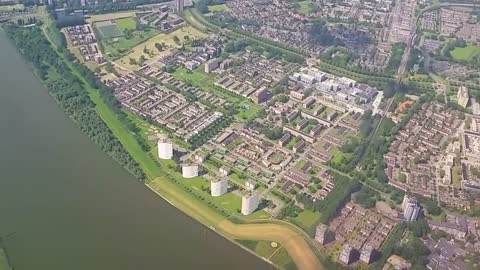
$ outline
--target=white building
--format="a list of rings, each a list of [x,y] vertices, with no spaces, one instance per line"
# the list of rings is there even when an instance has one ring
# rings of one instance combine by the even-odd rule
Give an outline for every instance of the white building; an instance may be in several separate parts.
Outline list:
[[[219,62],[217,58],[215,58],[206,62],[204,68],[205,73],[209,73],[215,70],[219,67]]]
[[[376,251],[375,250],[370,244],[365,244],[362,249],[360,255],[360,260],[365,263],[368,264],[369,264],[373,261],[375,254]]]
[[[260,197],[258,192],[252,191],[254,192],[244,194],[242,197],[242,206],[241,211],[243,215],[248,215],[252,213],[258,208],[259,202],[259,197]]]
[[[228,192],[228,182],[227,178],[221,178],[219,179],[213,179],[211,182],[211,196],[220,196]]]
[[[229,175],[231,170],[230,169],[230,168],[223,166],[220,168],[219,169],[219,173],[223,176],[227,176]]]
[[[315,238],[315,240],[321,244],[324,245],[334,240],[335,236],[334,237],[334,232],[330,231],[329,227],[328,226],[321,223],[316,227]]]
[[[342,249],[339,258],[339,260],[346,265],[348,265],[357,260],[358,258],[358,251],[353,248],[350,244],[345,244]]]
[[[197,177],[198,175],[198,166],[193,164],[184,164],[182,167],[182,176],[185,178],[190,178]]]
[[[246,182],[245,180],[245,185],[247,189],[252,190],[254,190],[256,186],[256,185],[255,181],[251,180],[247,180]]]
[[[402,204],[403,215],[405,220],[408,222],[411,222],[416,221],[420,213],[421,209],[421,207],[415,197],[410,197],[409,195],[405,194]]]
[[[172,144],[171,140],[165,139],[161,139],[157,141],[158,151],[158,157],[161,159],[172,159],[173,155],[173,142]]]
[[[175,10],[179,13],[183,12],[185,4],[184,5],[184,0],[175,0]]]
[[[466,108],[469,102],[470,96],[469,98],[468,88],[464,86],[460,86],[458,91],[457,94],[457,100],[458,104],[464,108]]]

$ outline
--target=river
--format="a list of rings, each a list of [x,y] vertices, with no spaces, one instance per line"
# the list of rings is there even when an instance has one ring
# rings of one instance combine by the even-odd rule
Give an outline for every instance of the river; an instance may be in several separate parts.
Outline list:
[[[174,208],[133,178],[90,141],[61,110],[33,74],[2,31],[0,31],[0,218],[0,234],[4,239],[11,264],[17,270],[93,270],[206,269],[210,270],[239,269],[273,269],[273,267],[223,238]]]

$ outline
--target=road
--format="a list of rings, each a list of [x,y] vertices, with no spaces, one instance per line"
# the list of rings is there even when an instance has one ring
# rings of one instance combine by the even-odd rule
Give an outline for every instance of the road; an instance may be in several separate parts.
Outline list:
[[[414,43],[416,35],[417,29],[417,24],[420,17],[423,13],[419,13],[415,18],[410,34],[409,40],[402,56],[401,62],[397,72],[396,84],[394,90],[395,93],[399,89],[404,72],[405,73],[411,49]],[[388,100],[380,120],[374,130],[372,135],[369,139],[368,145],[364,152],[362,156],[367,153],[370,146],[372,142],[373,138],[375,138],[382,123],[394,101],[394,96]]]

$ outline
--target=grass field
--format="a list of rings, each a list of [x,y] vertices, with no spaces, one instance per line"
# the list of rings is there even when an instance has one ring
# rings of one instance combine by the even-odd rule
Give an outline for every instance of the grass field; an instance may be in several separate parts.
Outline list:
[[[124,36],[116,38],[106,40],[102,40],[104,50],[104,54],[111,58],[117,58],[122,56],[128,52],[133,48],[138,45],[144,42],[158,33],[156,30],[150,29],[146,29],[142,31],[134,31],[131,38]],[[138,60],[140,55],[134,59]],[[143,53],[143,47],[142,50]]]
[[[135,30],[136,28],[136,22],[134,18],[130,17],[128,17],[124,18],[116,19],[115,21],[117,25],[117,27],[123,31],[124,30]]]
[[[289,255],[287,251],[284,247],[283,247],[276,251],[270,259],[271,261],[277,265],[281,266],[282,269],[289,270],[302,269],[297,267],[290,256]]]
[[[351,159],[353,154],[351,153],[343,153],[338,147],[334,147],[333,149],[332,147],[332,162],[334,162],[336,164],[340,164],[346,161]]]
[[[180,42],[184,42],[187,35],[189,39],[201,38],[206,36],[205,34],[190,26],[186,26],[167,34],[163,33],[158,34],[154,35],[150,35],[148,39],[145,39],[129,47],[130,48],[129,53],[125,55],[116,62],[125,67],[129,69],[135,69],[139,66],[130,64],[130,58],[138,60],[143,54],[147,60],[165,55],[170,51],[178,46],[174,41],[175,36],[179,38]],[[155,46],[156,42],[162,44],[164,49],[160,52]],[[149,52],[145,54],[145,50]]]
[[[236,116],[237,119],[241,121],[247,121],[251,119],[255,118],[256,114],[260,111],[261,108],[259,106],[248,100],[246,100],[238,105],[238,108],[237,108],[239,112]]]
[[[317,212],[313,212],[309,210],[305,210],[300,213],[299,213],[297,217],[293,218],[291,218],[291,221],[298,225],[308,232],[311,232],[318,225],[321,215]]]
[[[228,11],[229,10],[228,6],[225,4],[220,4],[218,5],[214,5],[208,6],[208,10],[211,12],[212,12]]]
[[[457,47],[450,51],[450,54],[454,60],[461,61],[468,61],[474,57],[476,55],[480,54],[480,47],[477,46],[472,44],[467,44],[469,45],[463,48]]]
[[[101,39],[109,39],[117,37],[123,36],[123,31],[117,26],[116,22],[112,21],[106,21],[102,22],[95,23],[94,26],[99,34]]]
[[[297,12],[301,14],[306,15],[310,14],[312,9],[311,8],[311,1],[309,0],[304,0],[302,1],[298,1],[299,8],[298,6]]]

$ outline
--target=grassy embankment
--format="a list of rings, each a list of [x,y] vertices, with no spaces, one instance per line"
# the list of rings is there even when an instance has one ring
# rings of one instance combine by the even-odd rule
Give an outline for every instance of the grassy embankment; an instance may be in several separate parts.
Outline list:
[[[89,85],[70,62],[66,61],[71,69],[73,74],[79,78],[84,84],[85,88],[91,99],[96,105],[97,112],[128,151],[139,164],[149,179],[147,184],[151,189],[181,210],[220,233],[226,236],[230,239],[248,239],[274,241],[283,245],[299,269],[322,269],[323,267],[315,253],[301,234],[286,224],[266,223],[244,224],[236,224],[229,220],[223,215],[198,199],[191,193],[187,191],[169,179],[170,173],[167,168],[160,166],[153,160],[149,154],[143,151],[134,137],[130,132],[103,101],[98,92]]]

